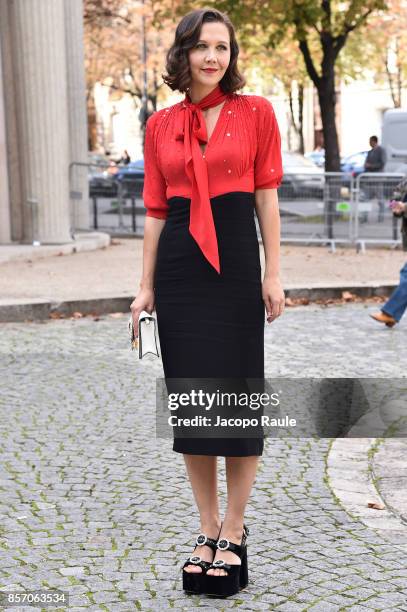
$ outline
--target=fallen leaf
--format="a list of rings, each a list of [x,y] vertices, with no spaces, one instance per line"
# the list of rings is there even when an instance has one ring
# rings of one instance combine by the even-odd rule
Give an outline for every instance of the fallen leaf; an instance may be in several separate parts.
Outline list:
[[[342,298],[346,301],[351,301],[355,299],[355,295],[351,293],[348,291],[343,291],[342,294]]]
[[[62,313],[58,312],[52,312],[49,314],[49,318],[54,319],[58,319],[63,318],[64,315]]]
[[[123,316],[125,314],[120,312],[116,312],[114,313],[109,313],[109,316],[113,318],[119,318]]]
[[[72,314],[72,317],[76,319],[78,318],[82,318],[83,316],[83,314],[81,312],[77,311]]]
[[[385,505],[380,503],[381,502],[368,502],[367,505],[367,507],[378,510],[383,510],[385,509]]]
[[[289,297],[288,296],[285,300],[285,305],[289,307],[291,307],[295,305],[294,301]]]

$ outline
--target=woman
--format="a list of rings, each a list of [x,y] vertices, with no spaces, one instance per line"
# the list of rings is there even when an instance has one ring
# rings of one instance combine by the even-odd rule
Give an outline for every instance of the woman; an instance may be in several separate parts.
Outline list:
[[[147,210],[144,236],[143,269],[140,291],[131,306],[134,323],[142,309],[151,312],[156,309],[164,372],[168,388],[173,380],[184,383],[186,379],[264,379],[264,335],[265,307],[269,323],[283,313],[284,294],[279,278],[279,219],[277,189],[282,179],[282,172],[279,130],[271,104],[264,97],[234,93],[246,84],[237,67],[238,47],[233,26],[226,15],[214,9],[194,10],[183,18],[176,29],[175,40],[167,55],[165,82],[171,89],[186,93],[182,101],[151,115],[146,126],[144,201]],[[200,532],[193,553],[183,566],[183,587],[188,592],[202,592],[222,596],[232,595],[247,584],[247,529],[244,525],[245,508],[254,482],[259,457],[263,451],[262,435],[247,437],[179,437],[175,433],[173,451],[182,452],[200,516]],[[228,494],[227,511],[221,524],[217,494],[217,456],[225,456]],[[265,251],[265,272],[262,280],[254,211],[258,218]]]

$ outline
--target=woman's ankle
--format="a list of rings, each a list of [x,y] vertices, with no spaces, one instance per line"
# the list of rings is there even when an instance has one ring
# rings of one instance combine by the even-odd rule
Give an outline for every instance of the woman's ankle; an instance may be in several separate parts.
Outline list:
[[[222,524],[221,536],[226,537],[234,541],[240,540],[242,538],[243,532],[244,519],[240,517],[236,517],[230,518],[225,517],[225,518]]]
[[[207,534],[209,537],[216,538],[218,535],[222,524],[220,518],[206,518],[201,520],[200,525],[201,532]]]

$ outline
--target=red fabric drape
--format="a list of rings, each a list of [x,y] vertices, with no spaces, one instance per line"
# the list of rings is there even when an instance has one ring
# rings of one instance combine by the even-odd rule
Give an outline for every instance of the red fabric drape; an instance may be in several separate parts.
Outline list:
[[[220,267],[217,238],[209,196],[207,167],[206,162],[202,155],[200,145],[208,142],[206,126],[202,111],[220,104],[227,98],[227,94],[223,93],[219,85],[198,103],[193,104],[187,93],[182,105],[183,112],[180,113],[176,136],[176,140],[184,140],[185,158],[185,171],[192,185],[189,231],[212,266],[220,273]]]

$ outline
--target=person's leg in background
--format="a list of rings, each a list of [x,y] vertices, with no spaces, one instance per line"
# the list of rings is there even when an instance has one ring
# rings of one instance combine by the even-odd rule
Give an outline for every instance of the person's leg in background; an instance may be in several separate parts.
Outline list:
[[[385,324],[389,327],[391,327],[400,321],[407,307],[407,262],[400,271],[400,282],[398,286],[394,291],[388,301],[381,307],[381,312],[369,315],[376,320]]]

